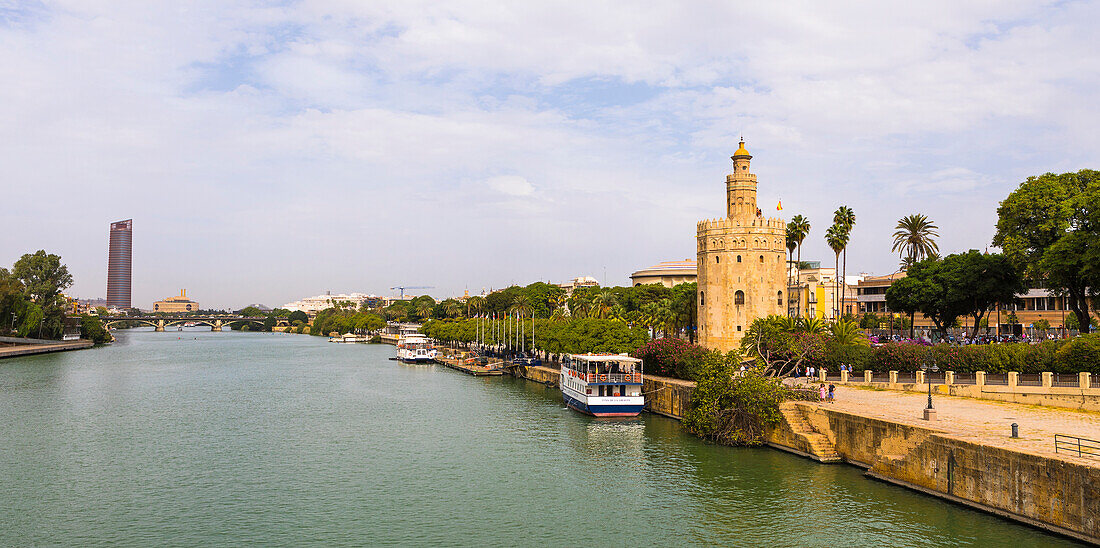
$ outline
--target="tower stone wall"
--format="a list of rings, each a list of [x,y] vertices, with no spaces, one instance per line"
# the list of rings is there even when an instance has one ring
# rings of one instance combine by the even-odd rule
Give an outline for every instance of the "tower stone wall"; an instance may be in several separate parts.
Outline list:
[[[774,314],[784,314],[786,310],[785,223],[781,218],[765,218],[758,207],[756,198],[757,176],[748,172],[751,158],[742,141],[733,158],[734,172],[727,176],[727,218],[699,221],[697,228],[698,331],[700,344],[706,347],[726,351],[737,348],[744,333],[755,318]]]

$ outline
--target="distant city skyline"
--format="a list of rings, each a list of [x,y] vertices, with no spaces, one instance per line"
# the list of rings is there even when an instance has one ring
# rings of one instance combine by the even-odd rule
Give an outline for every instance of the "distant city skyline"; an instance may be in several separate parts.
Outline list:
[[[433,296],[589,275],[606,285],[627,285],[630,273],[655,263],[695,258],[696,220],[723,216],[724,181],[740,134],[753,155],[761,208],[786,219],[801,213],[813,224],[801,257],[832,262],[823,237],[837,206],[850,205],[858,216],[848,251],[848,271],[885,274],[898,268],[889,243],[898,217],[922,212],[940,226],[942,253],[989,247],[999,201],[1027,176],[1100,167],[1100,110],[1094,107],[1100,76],[1100,50],[1091,27],[1100,17],[1099,3],[751,4],[516,4],[503,7],[474,2],[451,4],[311,2],[263,7],[225,1],[191,10],[173,3],[93,4],[45,2],[0,6],[0,164],[5,165],[0,212],[0,263],[7,265],[38,248],[61,255],[74,277],[71,296],[106,297],[103,226],[130,217],[141,230],[133,242],[132,305],[145,308],[184,286],[204,307],[237,309],[255,301],[274,306],[324,292],[389,294],[392,286],[434,286]]]

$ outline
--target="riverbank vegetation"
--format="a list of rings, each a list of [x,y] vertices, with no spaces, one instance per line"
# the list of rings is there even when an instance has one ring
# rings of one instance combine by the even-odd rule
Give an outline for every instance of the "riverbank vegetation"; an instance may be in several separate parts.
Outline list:
[[[593,318],[571,318],[558,320],[540,319],[518,322],[511,320],[464,319],[456,320],[432,320],[422,325],[421,332],[436,340],[447,343],[469,344],[479,340],[489,345],[508,345],[552,353],[627,353],[635,350],[648,342],[648,335],[645,329],[638,326],[631,326],[620,320]]]
[[[761,445],[766,428],[779,424],[782,419],[779,406],[783,402],[794,399],[808,399],[803,391],[794,390],[783,384],[782,379],[762,367],[752,367],[745,370],[740,369],[742,362],[737,352],[724,353],[709,351],[702,357],[696,387],[692,394],[690,406],[683,419],[683,425],[693,434],[724,445]]]
[[[39,337],[49,339],[61,339],[64,330],[65,310],[65,299],[62,292],[73,284],[73,279],[59,256],[40,250],[32,254],[24,254],[10,269],[0,268],[0,332],[23,337]]]

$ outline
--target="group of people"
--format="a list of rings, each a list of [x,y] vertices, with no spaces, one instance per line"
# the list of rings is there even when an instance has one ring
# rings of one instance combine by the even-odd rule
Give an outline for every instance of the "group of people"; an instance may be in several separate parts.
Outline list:
[[[821,383],[818,390],[822,401],[831,402],[835,402],[835,385],[829,384]],[[808,382],[812,383],[815,376],[818,372],[814,366],[810,365],[802,369],[795,368],[794,377],[800,382],[801,377],[804,372]],[[851,372],[853,366],[846,364],[842,364],[839,370]],[[820,371],[823,375],[827,373],[824,368]]]

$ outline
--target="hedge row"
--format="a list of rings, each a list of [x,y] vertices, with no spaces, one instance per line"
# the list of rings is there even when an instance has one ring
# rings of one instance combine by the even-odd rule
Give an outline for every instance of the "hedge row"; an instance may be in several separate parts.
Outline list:
[[[821,366],[832,371],[838,370],[840,365],[851,365],[854,370],[893,371],[916,372],[930,357],[939,369],[965,373],[980,371],[991,373],[1002,373],[1013,371],[1024,373],[1052,372],[1057,373],[1070,373],[1087,372],[1100,374],[1100,334],[1088,334],[1065,340],[1045,341],[1038,344],[1011,343],[984,345],[953,346],[944,344],[932,346],[903,343],[890,343],[872,348],[859,346],[827,347]]]

